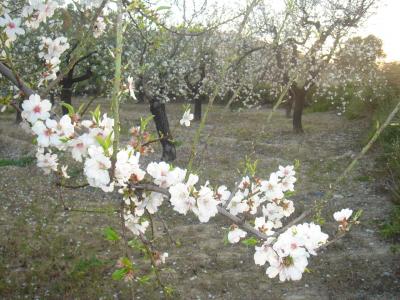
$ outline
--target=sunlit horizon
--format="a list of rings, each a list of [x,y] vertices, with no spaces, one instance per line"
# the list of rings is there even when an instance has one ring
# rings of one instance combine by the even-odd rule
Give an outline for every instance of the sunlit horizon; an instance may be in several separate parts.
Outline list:
[[[387,62],[400,61],[400,39],[398,31],[400,27],[400,20],[398,14],[400,11],[400,0],[384,0],[380,3],[376,13],[368,19],[364,27],[360,31],[361,35],[364,36],[372,34],[380,38],[383,42],[383,49],[386,55],[385,61]]]

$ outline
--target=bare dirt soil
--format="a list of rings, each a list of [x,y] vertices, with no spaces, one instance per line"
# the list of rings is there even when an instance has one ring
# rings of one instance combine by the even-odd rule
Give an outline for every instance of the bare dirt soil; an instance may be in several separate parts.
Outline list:
[[[332,198],[324,211],[324,231],[333,237],[336,229],[332,217],[333,212],[341,208],[363,209],[364,213],[359,226],[354,227],[350,233],[315,257],[310,258],[310,273],[306,273],[301,281],[285,283],[269,279],[265,274],[265,268],[254,265],[253,259],[254,249],[241,245],[224,244],[224,237],[230,224],[224,217],[216,217],[206,224],[200,224],[195,215],[181,216],[165,206],[161,212],[179,246],[170,245],[160,221],[155,221],[157,243],[162,251],[170,252],[162,276],[164,281],[175,288],[173,299],[400,299],[400,258],[391,249],[391,243],[380,236],[378,227],[388,216],[392,208],[389,198],[379,188],[376,158],[380,150],[375,148],[363,158],[346,181],[334,190]],[[55,186],[53,177],[44,175],[33,163],[26,166],[0,166],[0,299],[130,299],[127,283],[113,281],[110,276],[115,269],[115,261],[124,254],[120,246],[104,240],[103,229],[109,226],[119,230],[118,216],[110,211],[118,206],[118,194],[105,194],[90,187],[68,190]],[[305,135],[294,135],[291,130],[291,120],[285,118],[283,112],[277,111],[270,123],[266,122],[269,110],[261,110],[224,113],[222,108],[216,107],[212,112],[203,132],[194,170],[204,179],[209,179],[212,184],[225,184],[232,188],[239,175],[239,171],[246,155],[259,160],[258,175],[263,178],[280,165],[291,164],[298,158],[300,166],[294,199],[298,214],[322,197],[366,141],[367,120],[347,120],[332,113],[314,113],[304,115]],[[0,159],[19,159],[35,155],[31,137],[14,124],[14,115],[2,114],[0,118]],[[185,128],[178,126],[182,111],[180,105],[168,105],[171,127],[176,139],[185,143],[177,149],[178,159],[173,163],[184,168],[187,163],[193,136],[198,124]],[[138,123],[139,117],[148,114],[148,106],[128,103],[122,106],[122,125],[128,127]],[[155,299],[164,298],[159,288],[152,285],[134,285],[137,299]],[[156,145],[155,153],[143,160],[143,167],[148,160],[160,158],[160,148]],[[81,175],[71,167],[72,181],[79,182]],[[67,212],[62,209],[60,194],[67,205],[76,210]],[[83,212],[79,210],[100,210],[104,212]],[[140,261],[136,253],[135,260]]]

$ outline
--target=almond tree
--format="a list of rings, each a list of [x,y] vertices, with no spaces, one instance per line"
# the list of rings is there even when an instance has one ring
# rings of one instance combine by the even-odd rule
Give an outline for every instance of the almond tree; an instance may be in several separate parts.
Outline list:
[[[255,13],[255,24],[261,27],[259,37],[267,41],[267,46],[272,48],[275,54],[273,58],[279,75],[279,87],[283,88],[288,87],[289,105],[292,101],[294,105],[293,118],[293,128],[296,133],[303,133],[302,114],[306,100],[314,86],[318,84],[318,79],[321,72],[332,60],[335,52],[345,37],[349,36],[370,14],[376,2],[375,0],[357,0],[353,1],[341,0],[324,0],[320,1],[310,0],[292,0],[287,2],[285,8],[279,12],[270,13],[270,8],[262,5]]]

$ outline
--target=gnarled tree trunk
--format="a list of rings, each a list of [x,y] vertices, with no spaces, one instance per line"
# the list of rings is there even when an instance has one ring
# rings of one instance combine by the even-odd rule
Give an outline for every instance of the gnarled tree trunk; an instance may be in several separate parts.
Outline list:
[[[201,120],[202,112],[202,95],[200,95],[195,99],[194,108],[194,119],[195,121],[199,121]]]
[[[293,124],[293,129],[295,133],[304,133],[302,126],[302,115],[305,103],[306,94],[306,90],[302,87],[300,88],[296,87],[293,89],[294,101]]]
[[[159,100],[154,97],[150,99],[150,110],[154,117],[154,120],[163,150],[161,159],[164,161],[172,161],[176,159],[176,150],[175,145],[171,142],[172,136],[170,131],[169,124],[167,116],[165,104],[160,102]]]
[[[287,118],[291,118],[292,111],[294,100],[294,95],[292,89],[289,89],[288,93],[288,97],[286,105],[286,116]]]

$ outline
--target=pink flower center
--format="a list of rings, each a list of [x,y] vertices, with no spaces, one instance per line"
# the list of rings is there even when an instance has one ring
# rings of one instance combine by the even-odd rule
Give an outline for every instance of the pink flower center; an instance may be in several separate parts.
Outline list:
[[[34,113],[40,113],[41,111],[41,107],[38,105],[36,105],[33,110]]]
[[[48,130],[44,130],[46,131],[44,132],[46,136],[51,136],[52,132],[51,129],[46,129]]]
[[[291,245],[291,249],[293,249],[293,250],[297,248],[297,244],[296,243],[292,243]]]
[[[78,148],[82,149],[84,146],[85,145],[81,142],[82,143],[79,143],[75,146]]]
[[[17,28],[16,27],[16,24],[13,22],[9,22],[8,24],[8,28],[13,29]]]

